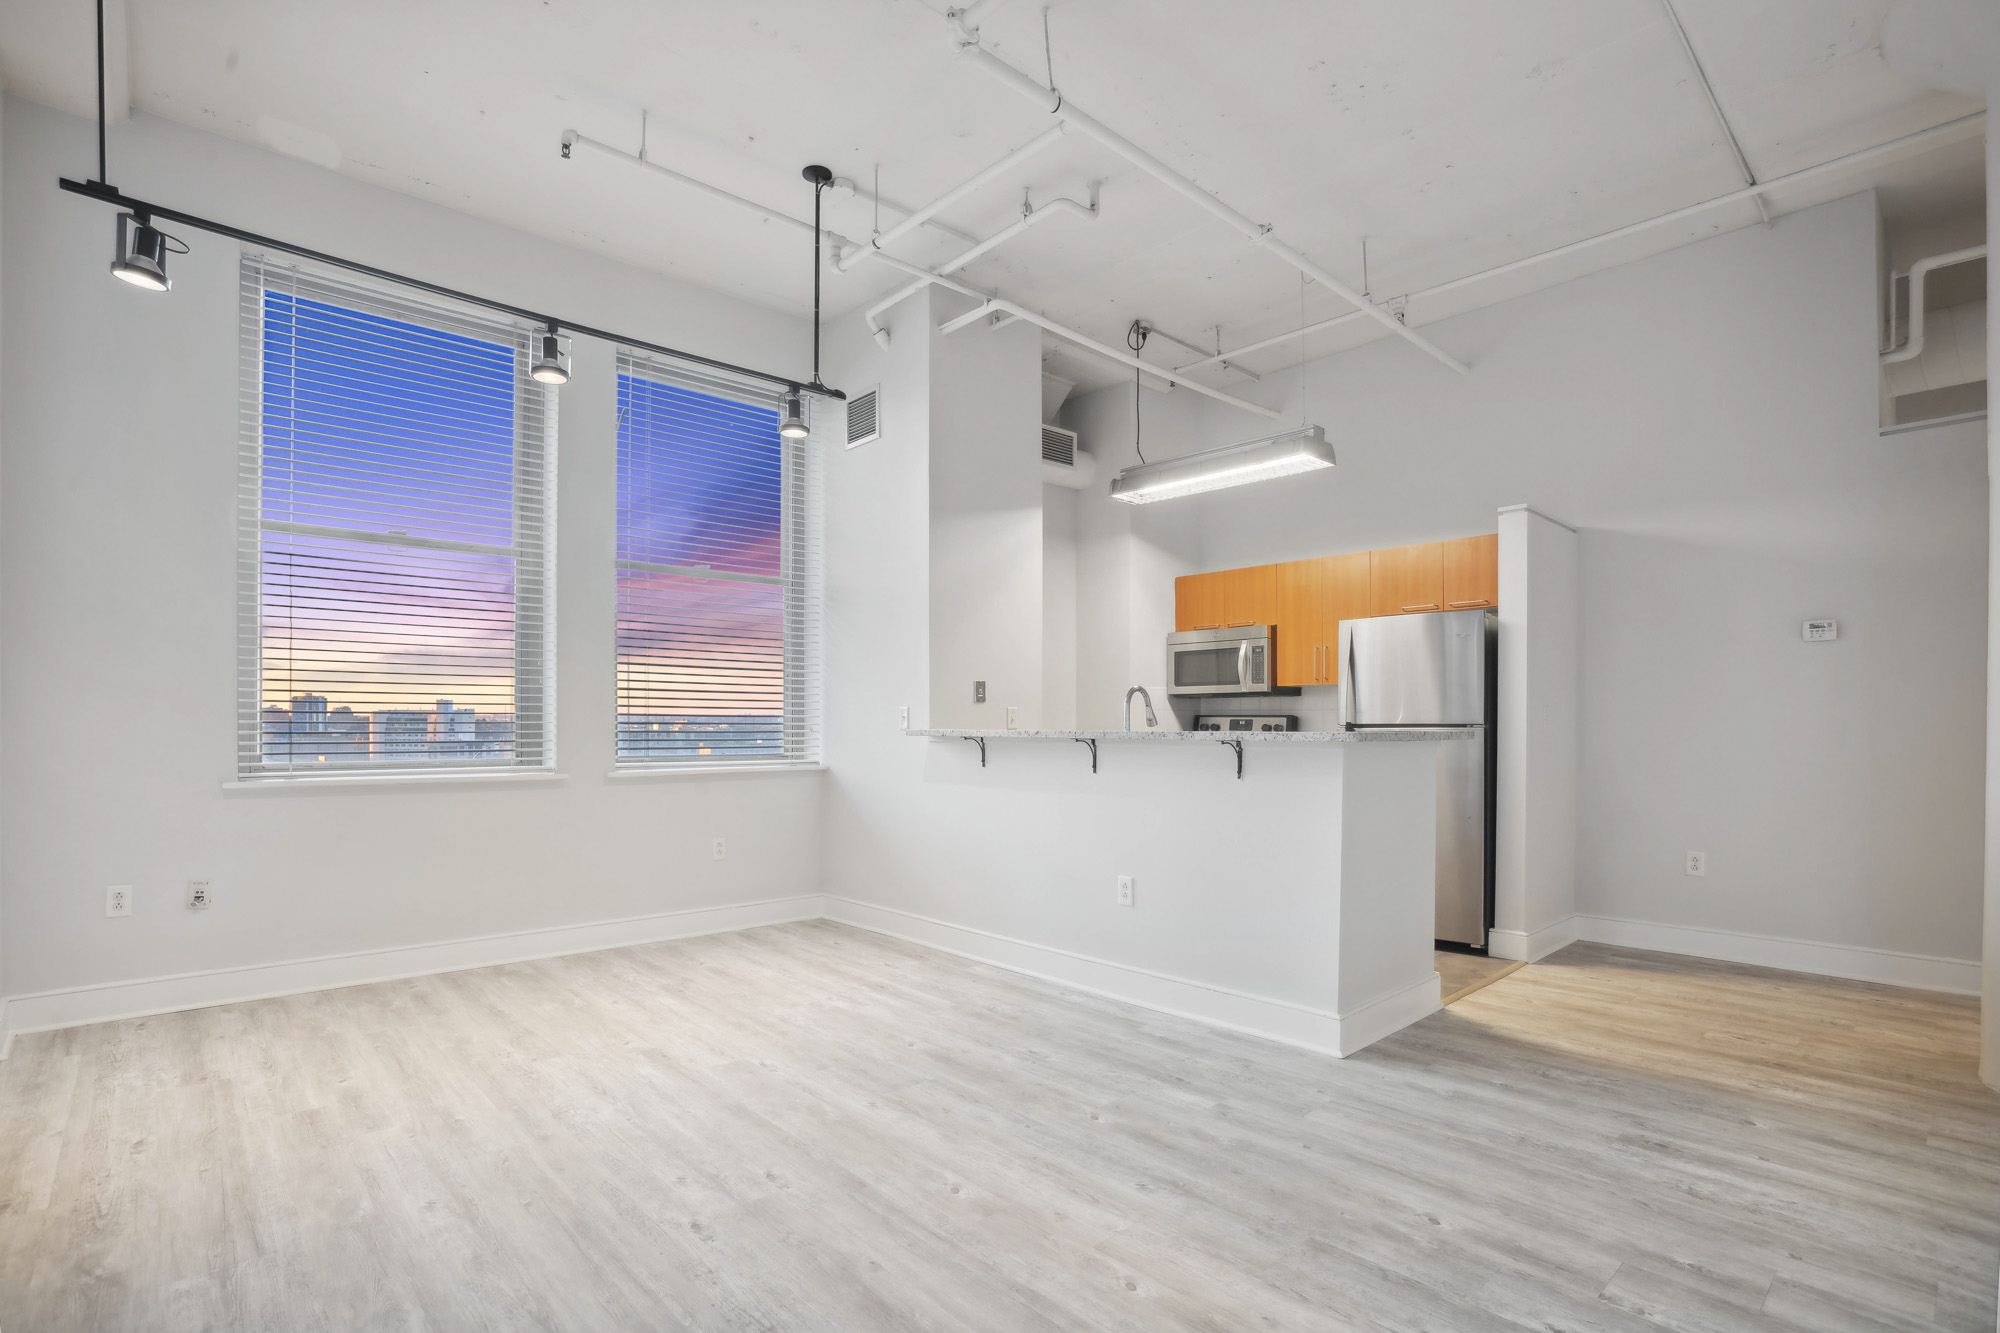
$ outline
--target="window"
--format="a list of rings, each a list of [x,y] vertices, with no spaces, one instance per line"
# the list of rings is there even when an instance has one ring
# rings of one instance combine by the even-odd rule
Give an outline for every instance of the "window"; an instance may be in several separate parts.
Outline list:
[[[239,776],[252,777],[363,770],[547,769],[553,762],[552,706],[554,394],[528,377],[529,327],[410,301],[247,256],[243,263],[239,582]]]
[[[618,365],[618,516],[617,527],[616,764],[625,767],[815,762],[818,758],[817,651],[818,594],[816,441],[786,441],[779,435],[780,401],[777,391],[622,353]]]

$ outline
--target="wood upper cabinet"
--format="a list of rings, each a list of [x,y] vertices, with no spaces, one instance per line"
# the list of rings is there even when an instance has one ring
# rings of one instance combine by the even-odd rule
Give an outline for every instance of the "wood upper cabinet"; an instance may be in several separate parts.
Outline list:
[[[1176,631],[1271,624],[1276,618],[1276,565],[1266,565],[1179,577],[1175,584]]]
[[[1273,624],[1276,610],[1275,564],[1225,571],[1220,575],[1222,624],[1227,627]]]
[[[1338,679],[1337,664],[1338,627],[1342,620],[1369,614],[1370,560],[1367,551],[1287,563],[1275,567],[1276,686],[1298,686],[1335,683]]]
[[[1370,552],[1356,552],[1327,558],[1320,562],[1325,568],[1323,576],[1323,632],[1325,646],[1321,664],[1322,672],[1321,683],[1332,684],[1339,681],[1338,661],[1339,625],[1343,620],[1364,618],[1371,613],[1372,558]]]
[[[1274,685],[1283,687],[1319,684],[1323,644],[1324,560],[1300,560],[1275,566],[1274,589],[1275,606]]]
[[[1371,551],[1370,596],[1371,614],[1378,616],[1444,610],[1444,549],[1447,543],[1435,542]]]
[[[1182,631],[1220,627],[1222,623],[1223,604],[1222,591],[1224,574],[1206,573],[1178,577],[1175,581],[1175,613],[1176,631]]]
[[[1496,606],[1498,600],[1497,535],[1489,534],[1443,542],[1443,598],[1446,610]]]
[[[1348,619],[1497,605],[1497,536],[1483,536],[1186,576],[1175,579],[1176,631],[1257,625],[1275,626],[1273,684],[1287,687],[1338,683],[1339,625]]]

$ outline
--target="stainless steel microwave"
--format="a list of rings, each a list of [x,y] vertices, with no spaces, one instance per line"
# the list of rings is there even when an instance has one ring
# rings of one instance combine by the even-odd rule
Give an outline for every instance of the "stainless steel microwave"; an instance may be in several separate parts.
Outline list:
[[[1167,678],[1171,695],[1240,695],[1270,693],[1273,689],[1273,627],[1258,625],[1175,632],[1167,637]]]

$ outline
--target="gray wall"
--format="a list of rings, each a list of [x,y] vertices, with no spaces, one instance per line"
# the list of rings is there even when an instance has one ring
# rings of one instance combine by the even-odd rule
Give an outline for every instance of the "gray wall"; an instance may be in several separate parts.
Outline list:
[[[1437,340],[1475,366],[1461,379],[1397,342],[1376,344],[1235,390],[1324,423],[1341,459],[1338,470],[1181,501],[1196,530],[1177,550],[1195,568],[1220,568],[1495,530],[1496,508],[1523,501],[1581,529],[1581,703],[1578,910],[1590,914],[1964,959],[1977,956],[1980,925],[1987,494],[1983,431],[1976,427],[1880,438],[1876,428],[1875,207],[1863,194],[1431,326]],[[1268,424],[1194,396],[1146,397],[1147,433],[1198,448],[1267,433]],[[1129,454],[1130,387],[1092,393],[1065,411],[1115,467]],[[1136,623],[1113,636],[1143,654],[1169,627],[1166,610],[1135,601]],[[1837,643],[1803,644],[1801,620],[1839,617]],[[1137,528],[1105,563],[1160,549],[1159,539]],[[1124,521],[1101,500],[1079,513],[1079,528]],[[1683,875],[1688,849],[1710,854],[1708,878]]]
[[[91,164],[93,126],[16,99],[6,104],[4,166],[4,460],[0,460],[0,636],[10,648],[0,694],[0,875],[7,987],[12,994],[534,929],[817,892],[821,773],[612,783],[615,405],[611,348],[581,339],[559,410],[559,784],[225,793],[234,760],[237,245],[195,232],[168,295],[142,294],[108,277],[113,215],[53,186]],[[749,364],[804,369],[809,335],[802,323],[234,143],[141,116],[112,131],[120,185],[140,196],[178,200],[259,231]],[[213,878],[217,906],[193,914],[180,901],[188,877]],[[102,896],[112,883],[136,886],[133,917],[107,921]],[[729,859],[711,860],[708,839],[728,837]]]

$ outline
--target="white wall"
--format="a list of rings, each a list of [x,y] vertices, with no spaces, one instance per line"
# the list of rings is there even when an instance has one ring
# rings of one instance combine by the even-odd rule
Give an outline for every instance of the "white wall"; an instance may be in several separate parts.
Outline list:
[[[1018,321],[998,330],[979,324],[945,338],[931,328],[929,387],[930,507],[931,720],[934,726],[1003,727],[1011,707],[1021,728],[1040,726],[1043,671],[1043,548],[1039,437],[1041,381],[1039,329]],[[967,306],[966,299],[932,290],[909,299],[955,315]],[[975,703],[974,681],[986,681],[985,703]]]
[[[1042,488],[1042,593],[1043,637],[1042,726],[1057,730],[1075,729],[1077,722],[1077,493],[1065,487],[1044,484]]]
[[[1428,332],[1475,367],[1460,378],[1397,342],[1382,342],[1235,390],[1297,413],[1301,391],[1340,455],[1338,470],[1182,501],[1196,525],[1195,568],[1219,568],[1492,531],[1499,506],[1526,501],[1580,528],[1581,686],[1578,908],[1585,914],[1957,959],[1974,956],[1980,929],[1986,554],[1986,463],[1978,430],[1876,435],[1874,201],[1860,195],[1433,325]],[[1202,445],[1252,437],[1268,425],[1199,397],[1147,398],[1148,420]],[[1070,414],[1110,413],[1130,389],[1108,389],[1071,403]],[[1838,616],[1837,643],[1803,644],[1801,620]],[[1710,854],[1707,879],[1682,874],[1687,849]],[[1080,680],[1105,668],[1084,660]]]
[[[105,207],[56,191],[57,176],[90,174],[93,127],[32,104],[8,101],[4,126],[4,320],[0,480],[0,637],[10,649],[0,690],[0,884],[6,984],[13,994],[816,893],[821,773],[612,783],[614,413],[612,349],[580,339],[560,415],[559,784],[370,788],[225,794],[234,752],[237,245],[182,229],[194,252],[176,259],[171,294],[145,295],[108,278],[113,216]],[[141,116],[112,131],[113,179],[128,191],[337,253],[743,363],[799,372],[807,366],[808,332],[803,323],[217,138]],[[188,877],[213,878],[218,904],[200,914],[179,905]],[[134,916],[107,921],[102,892],[111,883],[136,886]],[[729,838],[728,860],[709,858],[713,835]]]
[[[1193,512],[1171,505],[1133,506],[1106,499],[1109,481],[1119,470],[1139,461],[1134,439],[1134,394],[1130,384],[1072,398],[1062,407],[1061,420],[1096,458],[1098,482],[1076,497],[1077,726],[1090,730],[1121,726],[1124,692],[1135,683],[1148,689],[1164,726],[1173,724],[1165,691],[1165,635],[1173,629],[1173,578],[1200,569],[1198,528]],[[1173,396],[1142,389],[1141,424],[1146,457],[1172,456],[1193,448],[1194,420],[1169,410]],[[1143,713],[1134,700],[1134,726],[1142,725]]]

